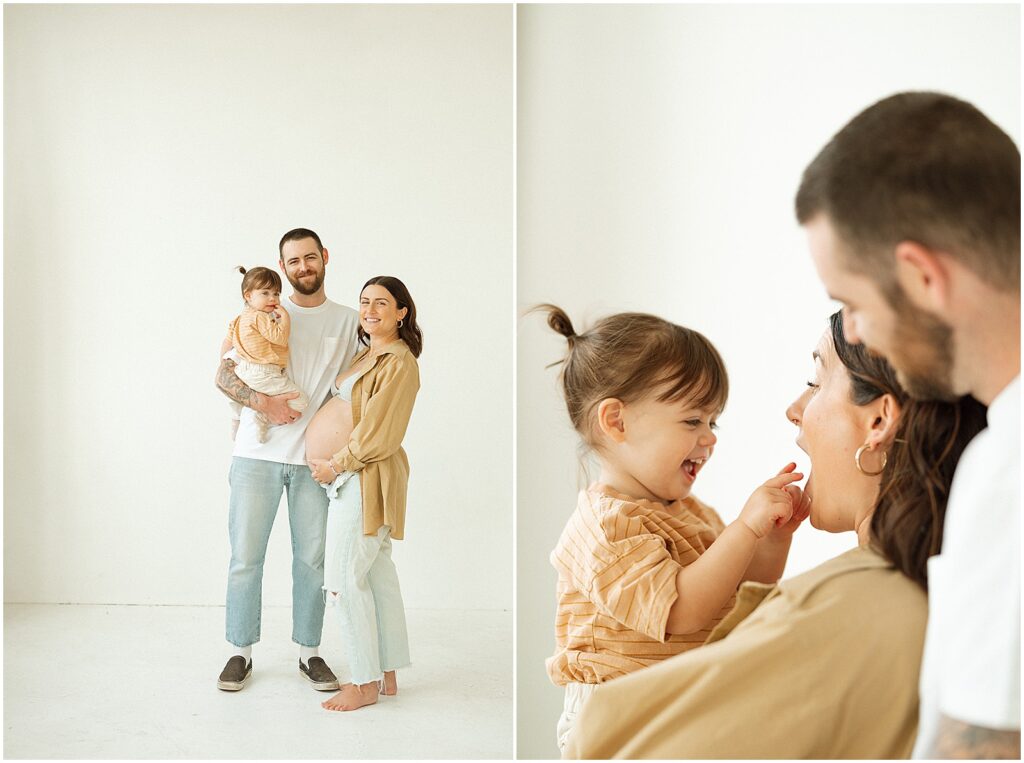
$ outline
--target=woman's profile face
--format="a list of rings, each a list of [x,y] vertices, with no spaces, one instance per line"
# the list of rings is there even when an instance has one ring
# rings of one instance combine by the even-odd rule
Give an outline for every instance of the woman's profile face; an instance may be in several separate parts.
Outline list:
[[[807,389],[786,409],[787,418],[799,428],[796,444],[810,456],[811,468],[804,490],[811,499],[810,522],[814,527],[831,532],[840,532],[854,529],[858,518],[871,508],[876,500],[880,478],[866,476],[856,468],[855,453],[865,441],[871,426],[873,405],[858,406],[852,402],[849,372],[836,355],[830,333],[825,332],[814,352],[814,377],[807,382]],[[865,468],[875,470],[877,465],[864,463]]]

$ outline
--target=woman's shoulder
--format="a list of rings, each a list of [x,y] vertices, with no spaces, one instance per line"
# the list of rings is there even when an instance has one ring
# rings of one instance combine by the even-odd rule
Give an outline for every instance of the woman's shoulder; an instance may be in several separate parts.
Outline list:
[[[396,367],[407,367],[418,368],[418,362],[408,345],[400,339],[386,346],[379,357],[378,362],[381,366],[389,365]]]
[[[371,368],[366,374],[368,381],[374,389],[384,386],[393,386],[418,390],[420,381],[418,364],[415,357],[403,341],[399,340],[388,346],[375,360]]]
[[[798,607],[834,609],[855,619],[872,614],[905,623],[919,620],[923,623],[927,617],[927,595],[918,585],[900,572],[884,557],[870,548],[858,547],[842,554],[808,571],[779,583],[780,594],[792,605]]]

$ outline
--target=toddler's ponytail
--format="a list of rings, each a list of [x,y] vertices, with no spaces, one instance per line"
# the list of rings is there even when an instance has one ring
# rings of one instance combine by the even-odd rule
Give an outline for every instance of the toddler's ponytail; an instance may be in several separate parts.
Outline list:
[[[698,332],[671,323],[653,315],[638,313],[621,313],[602,319],[582,334],[577,334],[567,313],[556,305],[545,303],[534,306],[529,312],[546,313],[548,326],[568,340],[568,351],[562,359],[550,365],[561,364],[560,379],[570,420],[587,445],[595,447],[594,413],[600,401],[607,398],[616,398],[628,403],[653,393],[663,400],[692,399],[698,407],[722,410],[728,395],[728,377],[720,356],[708,340]]]
[[[532,312],[543,312],[547,313],[547,323],[549,327],[567,339],[571,347],[577,336],[573,327],[570,319],[565,311],[558,307],[552,304],[545,303],[536,306],[529,311]]]

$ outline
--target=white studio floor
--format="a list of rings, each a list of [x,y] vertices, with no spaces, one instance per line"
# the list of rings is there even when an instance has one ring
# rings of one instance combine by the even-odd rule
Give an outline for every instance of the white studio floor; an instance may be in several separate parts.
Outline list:
[[[298,647],[290,642],[290,607],[264,607],[262,641],[253,648],[253,674],[242,692],[229,693],[216,690],[216,679],[228,656],[223,638],[224,607],[6,604],[4,608],[4,758],[213,759],[509,759],[512,752],[512,619],[509,611],[407,610],[413,665],[399,674],[399,696],[382,698],[377,705],[349,713],[329,712],[318,706],[330,693],[314,692],[297,671]],[[343,681],[347,675],[340,638],[328,610],[321,653]]]

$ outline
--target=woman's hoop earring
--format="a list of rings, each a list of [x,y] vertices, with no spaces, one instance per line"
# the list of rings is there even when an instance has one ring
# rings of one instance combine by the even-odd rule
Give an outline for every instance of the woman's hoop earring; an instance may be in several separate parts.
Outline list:
[[[887,454],[884,450],[881,455],[881,465],[878,471],[871,472],[864,469],[861,463],[861,458],[863,453],[871,447],[867,444],[863,444],[855,453],[855,463],[858,470],[863,474],[867,476],[878,476],[883,472],[887,463]]]
[[[399,319],[397,323],[397,327],[400,328],[402,328],[404,324],[404,323],[403,319]]]

